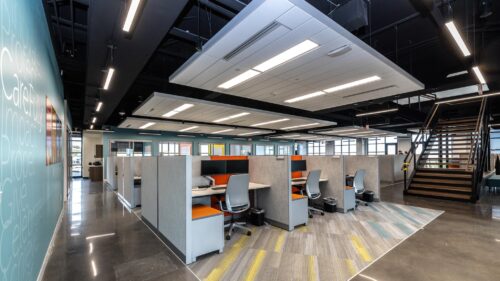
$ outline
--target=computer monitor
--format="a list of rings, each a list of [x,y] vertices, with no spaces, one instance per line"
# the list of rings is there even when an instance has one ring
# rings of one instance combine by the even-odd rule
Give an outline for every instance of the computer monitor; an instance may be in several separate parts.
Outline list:
[[[226,166],[227,164],[226,169],[227,173],[232,174],[247,174],[249,170],[249,164],[248,160],[228,160]]]
[[[299,171],[306,171],[307,169],[306,164],[306,160],[293,160],[295,161],[291,161],[291,170],[292,172]]]
[[[201,163],[201,175],[209,175],[226,174],[226,161],[224,160],[202,160]]]

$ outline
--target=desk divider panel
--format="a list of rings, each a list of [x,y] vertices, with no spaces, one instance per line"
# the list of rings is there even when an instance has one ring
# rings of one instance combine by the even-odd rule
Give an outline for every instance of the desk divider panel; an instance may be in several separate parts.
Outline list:
[[[395,156],[393,155],[380,155],[382,156],[377,156],[379,159],[380,178],[380,182],[389,183],[393,183],[395,180]]]
[[[116,158],[117,176],[117,184],[116,189],[119,196],[123,197],[124,187],[124,157],[118,157]]]
[[[257,193],[258,207],[265,209],[265,215],[269,223],[284,229],[289,230],[290,220],[291,192],[291,173],[290,156],[249,156],[249,176],[251,182],[270,184],[272,188],[260,190]]]
[[[122,157],[123,168],[122,181],[123,179],[122,188],[122,192],[121,194],[123,198],[129,206],[131,208],[135,208],[134,187],[135,162],[140,160],[140,158],[136,159],[138,157]]]
[[[353,176],[358,169],[364,169],[366,172],[364,182],[366,191],[367,190],[373,191],[375,194],[375,198],[380,199],[380,167],[379,163],[380,159],[376,156],[344,156],[345,166],[345,173]]]
[[[106,181],[110,186],[112,190],[115,190],[117,188],[117,184],[116,179],[117,181],[116,174],[116,156],[111,156],[106,158]]]
[[[191,263],[193,259],[191,256],[191,246],[192,240],[191,236],[192,212],[192,156],[167,156],[158,158],[158,229],[165,239],[167,243],[182,260],[187,263]]]
[[[147,222],[156,228],[158,228],[158,214],[157,216],[158,208],[158,157],[143,157],[141,162],[142,166],[141,194],[141,209],[142,217],[149,221]]]
[[[322,198],[333,197],[337,199],[337,207],[343,209],[343,200],[345,184],[345,177],[344,164],[343,157],[319,156],[303,156],[303,160],[306,160],[307,170],[304,174],[304,176],[307,176],[308,172],[314,170],[321,170],[321,178],[325,178],[329,180],[326,182],[320,183],[320,189],[322,194]]]

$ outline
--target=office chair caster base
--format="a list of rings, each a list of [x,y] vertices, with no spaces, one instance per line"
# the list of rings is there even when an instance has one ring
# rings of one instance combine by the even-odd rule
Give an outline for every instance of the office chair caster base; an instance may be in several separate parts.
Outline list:
[[[247,236],[251,236],[252,232],[251,234],[251,231],[248,231],[247,234]]]
[[[313,218],[313,215],[309,215],[309,218]]]
[[[230,235],[226,235],[225,239],[228,240],[232,239],[231,238],[231,236]]]
[[[326,214],[323,212],[321,212],[321,216],[324,216]]]

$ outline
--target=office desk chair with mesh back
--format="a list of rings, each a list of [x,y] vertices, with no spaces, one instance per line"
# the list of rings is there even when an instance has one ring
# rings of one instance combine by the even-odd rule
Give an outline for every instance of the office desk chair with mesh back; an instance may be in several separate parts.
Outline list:
[[[321,170],[313,170],[308,173],[308,174],[306,182],[306,191],[307,195],[310,200],[316,200],[320,198],[321,194],[319,186],[319,182],[320,178]],[[322,215],[324,215],[324,211],[311,206],[308,206],[308,210],[309,216],[311,219],[313,216],[313,212],[317,212],[321,214]]]
[[[361,169],[356,171],[353,182],[353,187],[355,192],[356,198],[356,207],[360,204],[362,203],[363,205],[368,206],[368,203],[360,199],[359,199],[363,194],[365,191],[364,181],[365,175],[366,173],[364,169]]]
[[[249,174],[240,174],[236,175],[231,175],[228,182],[225,193],[225,204],[221,201],[219,201],[220,209],[225,212],[231,214],[231,223],[224,225],[224,228],[229,227],[228,233],[226,236],[226,240],[230,240],[233,231],[236,228],[246,231],[246,233],[249,237],[251,235],[251,231],[249,228],[245,227],[246,223],[242,222],[236,222],[234,219],[234,215],[246,212],[250,208],[249,191]]]

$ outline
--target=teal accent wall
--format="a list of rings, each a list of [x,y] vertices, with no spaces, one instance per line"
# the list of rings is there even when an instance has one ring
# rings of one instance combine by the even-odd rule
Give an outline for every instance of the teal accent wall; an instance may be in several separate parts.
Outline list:
[[[64,120],[63,90],[42,3],[40,0],[0,0],[0,43],[1,47],[0,60],[0,162],[0,281],[28,281],[36,279],[41,267],[63,205],[63,164],[59,163],[49,166],[45,164],[46,147],[45,116],[45,100],[48,96],[63,123]]]

